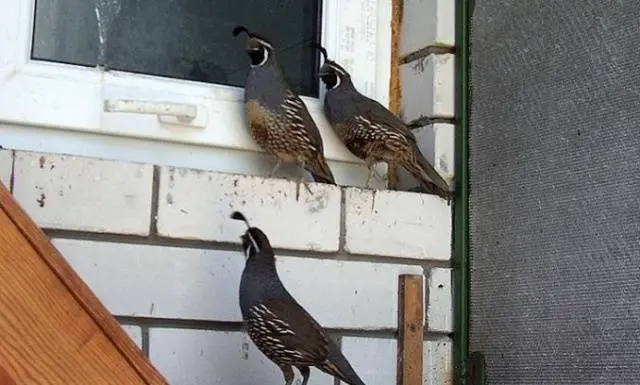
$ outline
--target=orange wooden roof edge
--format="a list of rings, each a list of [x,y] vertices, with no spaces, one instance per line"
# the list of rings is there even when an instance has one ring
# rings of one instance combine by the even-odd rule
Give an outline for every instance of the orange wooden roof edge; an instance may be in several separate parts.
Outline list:
[[[102,331],[130,365],[148,384],[157,385],[169,385],[164,378],[130,338],[117,321],[73,269],[65,259],[17,202],[4,185],[0,181],[0,206],[7,214],[10,219],[30,243],[32,247],[72,294],[76,300],[94,320]]]

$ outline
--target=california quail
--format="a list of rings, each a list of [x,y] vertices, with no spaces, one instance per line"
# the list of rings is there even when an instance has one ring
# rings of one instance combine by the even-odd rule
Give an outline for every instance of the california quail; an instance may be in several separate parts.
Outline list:
[[[262,149],[276,158],[276,164],[269,176],[273,175],[283,162],[295,163],[310,172],[316,182],[335,184],[335,180],[324,156],[323,141],[318,129],[302,100],[286,83],[272,45],[267,39],[249,31],[243,26],[238,26],[232,32],[236,36],[245,31],[247,37],[245,49],[251,61],[251,68],[246,81],[244,98],[245,112],[249,125],[251,136]]]
[[[453,195],[452,189],[420,152],[413,134],[398,117],[378,102],[363,95],[356,90],[347,71],[335,62],[328,59],[326,50],[315,42],[310,45],[319,50],[325,59],[318,73],[327,90],[324,102],[324,113],[339,137],[353,154],[364,160],[370,170],[367,182],[368,188],[373,172],[373,165],[378,162],[387,162],[390,168],[401,166],[411,173],[429,193],[435,193],[449,202]]]
[[[290,385],[294,377],[292,366],[297,367],[303,377],[302,385],[306,385],[310,374],[309,366],[313,366],[351,385],[364,385],[338,347],[327,335],[323,329],[314,319],[290,294],[280,280],[276,269],[274,252],[266,235],[258,227],[251,227],[243,214],[237,211],[232,213],[231,218],[244,221],[249,229],[241,236],[242,244],[247,259],[240,283],[239,300],[242,316],[248,328],[249,337],[263,354],[277,365],[282,371],[286,385]]]

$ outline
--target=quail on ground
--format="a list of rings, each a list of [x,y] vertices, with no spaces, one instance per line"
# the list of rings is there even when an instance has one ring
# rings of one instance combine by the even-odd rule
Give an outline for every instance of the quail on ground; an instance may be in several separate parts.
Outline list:
[[[281,369],[286,385],[291,385],[294,378],[293,366],[299,370],[303,378],[302,385],[307,385],[312,366],[333,376],[350,385],[365,385],[338,347],[319,324],[292,296],[283,285],[277,273],[274,254],[269,240],[262,230],[256,227],[251,227],[243,214],[237,211],[232,213],[231,218],[245,222],[248,228],[241,237],[242,245],[247,261],[241,277],[239,293],[239,301],[242,317],[248,329],[248,335],[261,352]]]
[[[341,66],[328,58],[326,50],[316,43],[311,43],[312,47],[319,50],[325,60],[318,73],[327,90],[324,101],[323,110],[329,122],[338,136],[350,151],[365,162],[370,171],[367,180],[367,187],[369,187],[375,163],[386,162],[390,168],[403,167],[416,178],[428,193],[435,194],[450,202],[453,196],[452,188],[420,152],[414,135],[398,117],[378,102],[360,93],[355,87],[348,72]]]
[[[234,37],[244,32],[246,36],[245,50],[250,58],[250,70],[246,81],[244,94],[245,112],[252,138],[264,151],[275,157],[276,163],[269,176],[273,176],[282,163],[293,163],[307,170],[316,182],[335,184],[334,177],[325,159],[322,137],[315,123],[302,100],[285,81],[274,47],[266,38],[251,32],[245,26],[237,26],[233,31]]]

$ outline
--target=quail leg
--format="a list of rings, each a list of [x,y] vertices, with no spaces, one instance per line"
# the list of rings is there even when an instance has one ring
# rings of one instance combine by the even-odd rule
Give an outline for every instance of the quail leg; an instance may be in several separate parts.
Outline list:
[[[309,182],[304,179],[306,178],[302,177],[300,179],[300,183],[302,183],[305,187],[308,193],[311,194],[312,194],[312,191],[309,186]]]
[[[283,374],[285,381],[285,385],[291,385],[293,381],[294,377],[294,373],[291,366],[290,365],[282,364],[283,365],[278,365],[280,368]]]
[[[278,157],[276,157],[276,163],[268,176],[270,178],[274,177],[273,176],[280,167],[282,163],[282,160]]]
[[[303,366],[301,367],[299,366],[297,367],[301,374],[303,378],[302,384],[300,385],[307,385],[307,383],[309,379],[310,374],[310,370],[308,366]]]
[[[374,169],[373,168],[369,168],[369,171],[368,176],[366,180],[366,188],[371,188],[371,180],[374,173]]]
[[[386,176],[387,188],[390,190],[397,190],[399,181],[398,168],[395,164],[388,164],[388,168]]]
[[[366,182],[366,188],[371,188],[371,181],[374,174],[376,175],[379,180],[380,177],[374,168],[375,163],[376,163],[374,159],[370,158],[369,158],[365,160],[365,164],[369,171],[368,176]]]
[[[305,188],[309,194],[313,194],[304,176],[301,176],[298,180],[296,188],[296,202],[299,198],[300,188],[300,184],[304,184]],[[303,158],[298,158],[296,162],[296,163],[300,168],[304,170],[306,169],[305,164]]]
[[[386,183],[386,177],[379,174],[372,165],[368,167],[369,171],[368,176],[366,182],[366,188],[372,189],[371,188],[371,181],[375,175],[375,179],[376,179],[384,184]]]
[[[296,201],[298,201],[300,193],[300,187],[301,183],[305,188],[309,194],[312,194],[312,192],[307,181],[306,181],[304,177],[301,177],[298,181],[296,187]]]
[[[386,173],[384,176],[379,173],[379,172],[374,169],[371,170],[373,170],[373,174],[375,178],[379,181],[384,184],[387,180],[386,177]]]

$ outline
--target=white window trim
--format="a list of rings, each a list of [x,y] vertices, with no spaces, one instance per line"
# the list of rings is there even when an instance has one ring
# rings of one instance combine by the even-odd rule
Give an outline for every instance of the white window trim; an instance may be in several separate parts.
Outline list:
[[[242,108],[243,88],[114,71],[103,72],[97,69],[35,60],[30,59],[35,4],[35,0],[0,0],[0,69],[0,123],[23,126],[32,126],[87,133],[94,133],[240,150],[260,151],[248,134]],[[351,58],[353,62],[352,74],[356,87],[364,93],[366,80],[375,84],[368,94],[383,104],[388,105],[391,52],[391,0],[323,0],[322,42],[331,58],[339,62]],[[162,124],[157,115],[103,112],[105,100],[124,99],[193,104],[198,106],[199,115],[194,122],[204,126]],[[326,156],[329,160],[352,163],[361,163],[338,139],[322,113],[323,86],[319,98],[302,97],[323,136]],[[340,45],[340,30],[343,25],[353,26],[356,30],[354,45],[356,52],[351,52]],[[365,24],[368,20],[376,25],[376,36],[367,40],[365,34]],[[367,13],[367,7],[375,8],[374,12]]]

